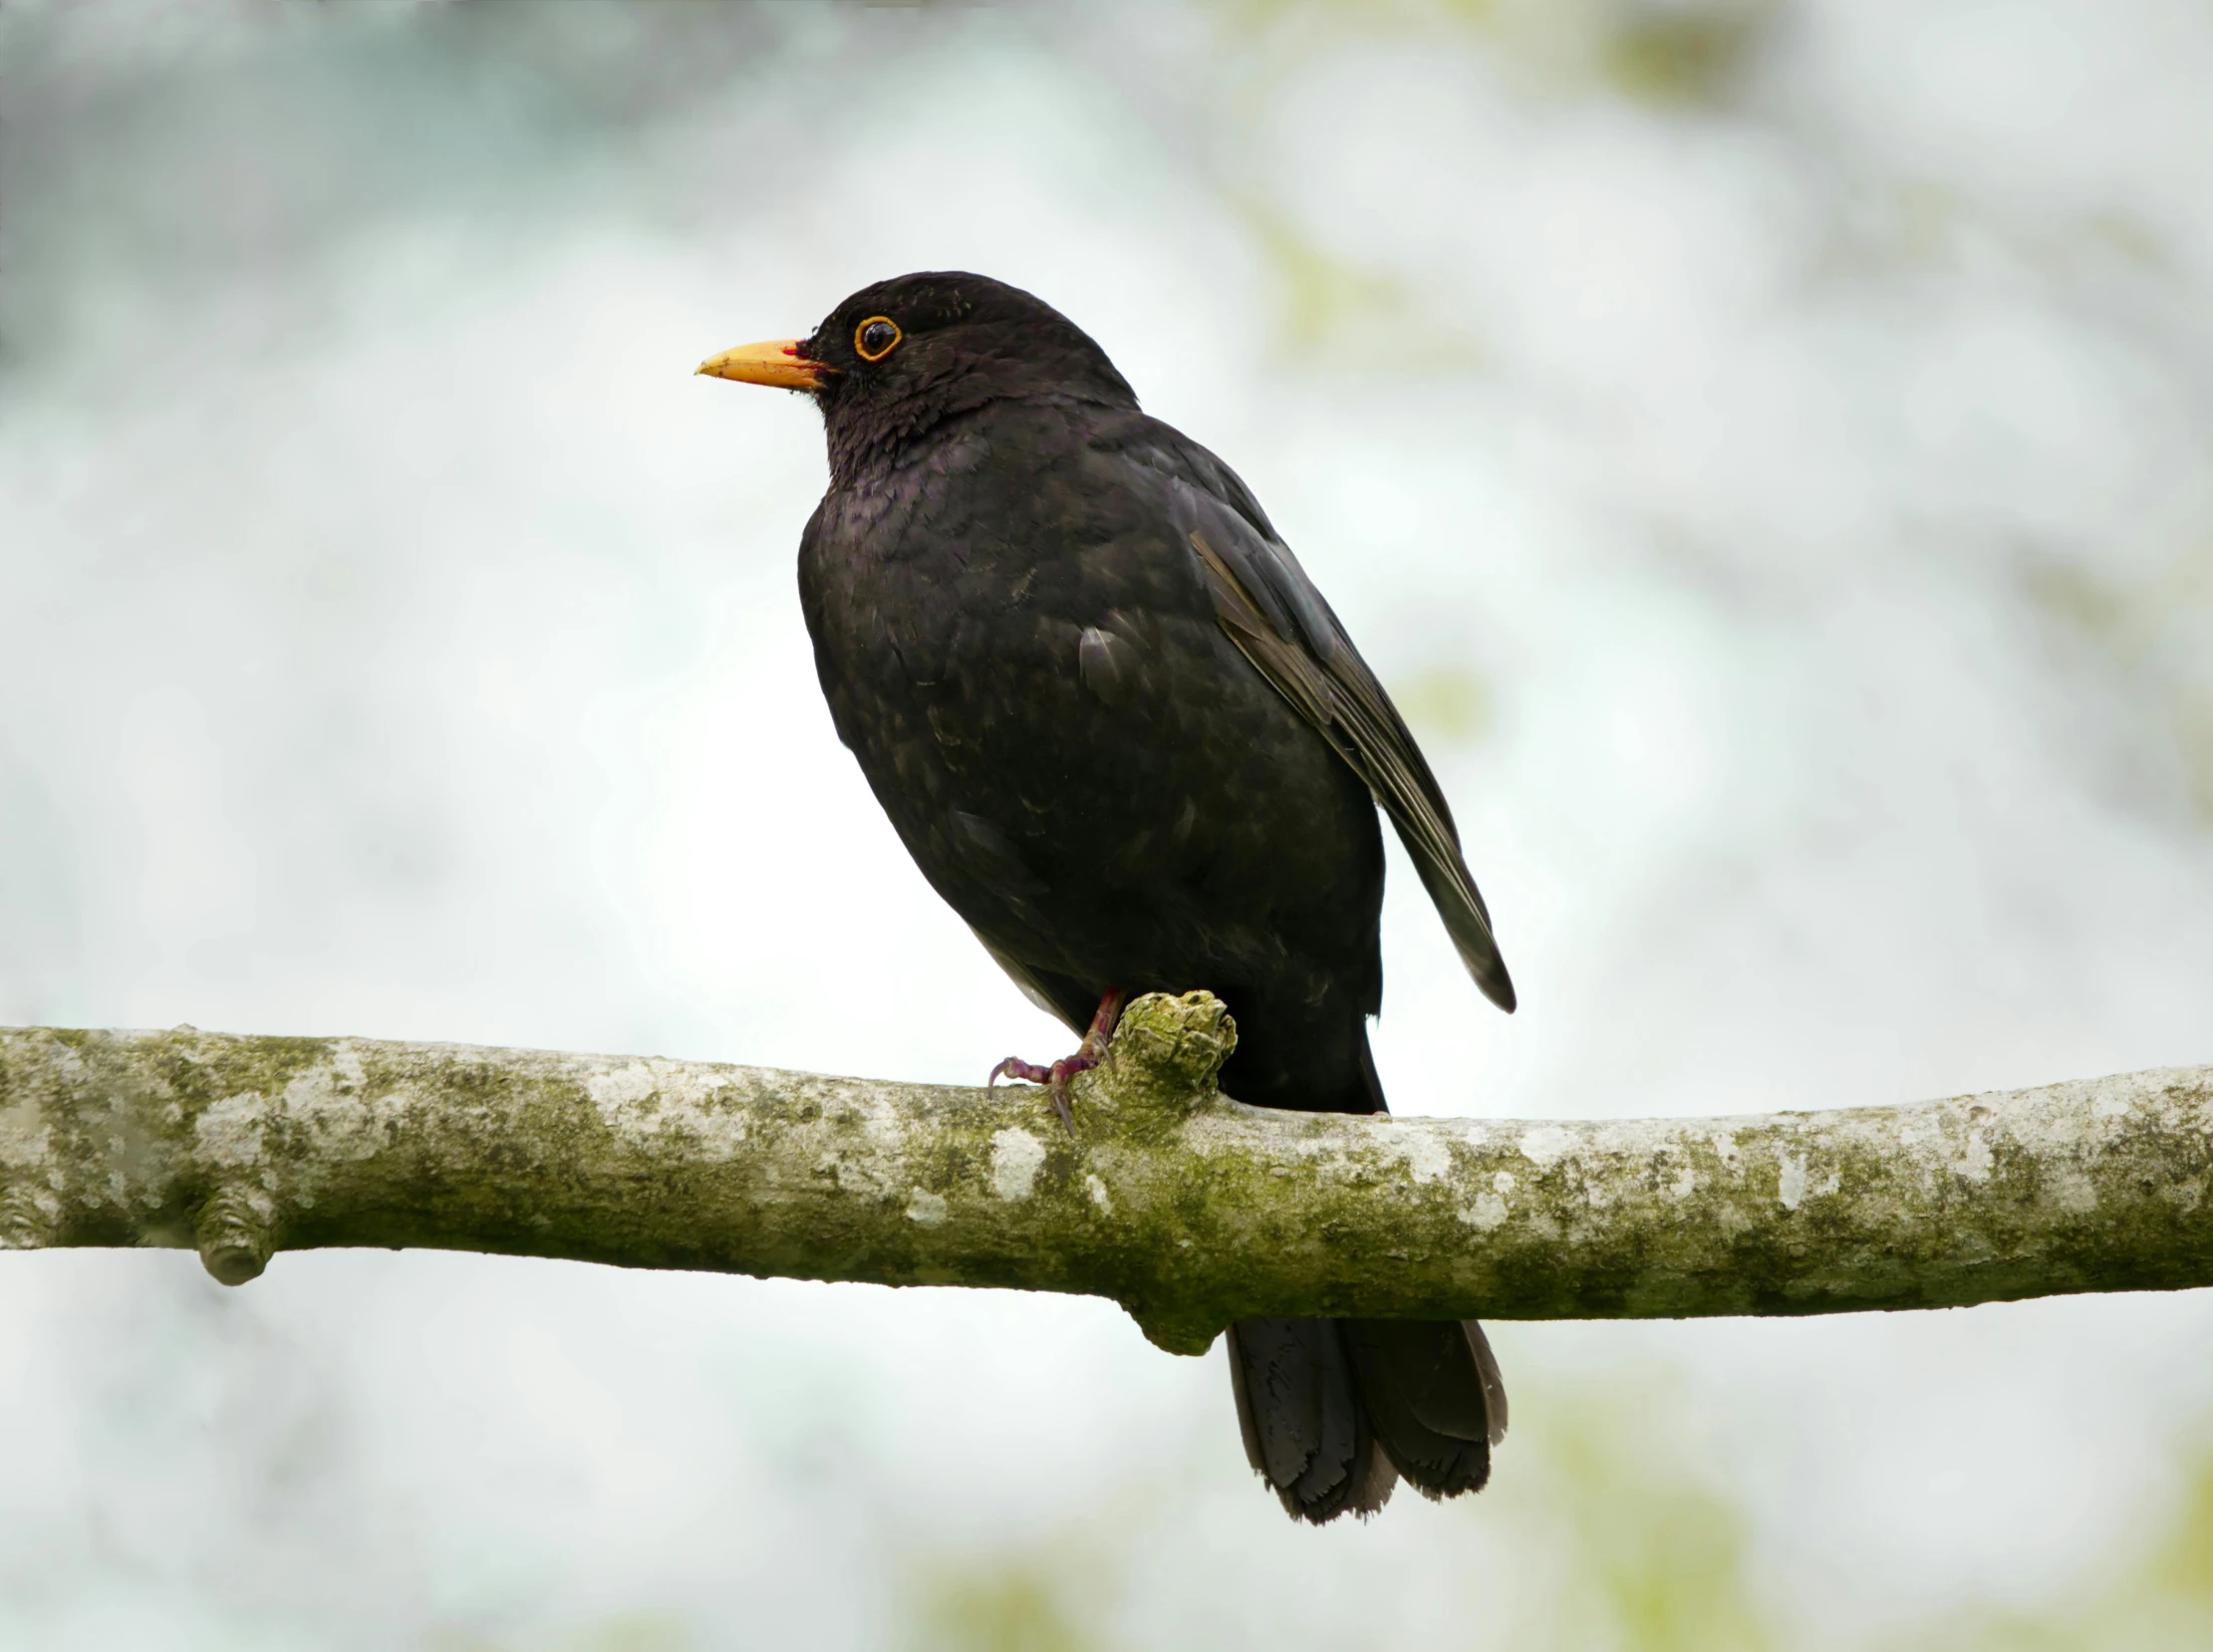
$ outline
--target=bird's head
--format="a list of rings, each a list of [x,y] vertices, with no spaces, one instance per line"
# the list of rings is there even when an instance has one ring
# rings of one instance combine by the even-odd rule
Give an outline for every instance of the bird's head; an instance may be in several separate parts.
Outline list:
[[[960,272],[924,272],[878,282],[846,298],[807,338],[742,346],[706,360],[696,373],[742,382],[806,392],[814,398],[825,418],[834,475],[921,438],[946,419],[998,400],[1059,399],[1135,409],[1136,397],[1097,344],[1060,313],[1028,293],[982,276]]]

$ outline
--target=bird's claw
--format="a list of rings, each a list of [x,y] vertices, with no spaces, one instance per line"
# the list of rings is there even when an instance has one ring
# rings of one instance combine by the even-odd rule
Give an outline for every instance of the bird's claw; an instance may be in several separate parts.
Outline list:
[[[1075,1135],[1069,1097],[1070,1082],[1078,1075],[1100,1065],[1118,1019],[1124,995],[1119,989],[1105,993],[1091,1026],[1076,1052],[1045,1067],[1010,1055],[997,1064],[986,1078],[986,1089],[992,1088],[1001,1077],[1014,1078],[1046,1087],[1056,1112],[1072,1139]]]
[[[993,1087],[1000,1077],[1016,1078],[1046,1087],[1055,1110],[1072,1139],[1075,1133],[1069,1098],[1070,1085],[1074,1077],[1099,1065],[1101,1055],[1080,1048],[1077,1053],[1054,1061],[1049,1068],[1009,1056],[993,1068],[987,1080],[986,1088]]]

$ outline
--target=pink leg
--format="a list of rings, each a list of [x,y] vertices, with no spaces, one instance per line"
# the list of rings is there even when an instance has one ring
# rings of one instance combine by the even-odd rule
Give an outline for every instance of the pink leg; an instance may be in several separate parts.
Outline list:
[[[987,1089],[1003,1076],[1047,1086],[1054,1106],[1070,1135],[1074,1133],[1068,1094],[1069,1082],[1078,1074],[1096,1067],[1102,1060],[1119,1019],[1125,995],[1120,987],[1105,991],[1086,1034],[1076,1052],[1045,1067],[1010,1056],[993,1068],[987,1079]]]

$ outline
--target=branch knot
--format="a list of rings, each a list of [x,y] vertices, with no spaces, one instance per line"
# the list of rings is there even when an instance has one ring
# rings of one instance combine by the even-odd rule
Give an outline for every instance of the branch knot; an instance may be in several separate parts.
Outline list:
[[[265,1196],[227,1188],[212,1196],[196,1215],[194,1226],[197,1248],[206,1271],[221,1283],[236,1287],[260,1276],[276,1246],[272,1229],[273,1203]]]
[[[1237,1044],[1236,1024],[1223,1002],[1210,991],[1196,990],[1178,996],[1155,992],[1136,999],[1123,1013],[1100,1071],[1101,1088],[1126,1110],[1166,1114],[1178,1122],[1219,1097],[1218,1075]]]

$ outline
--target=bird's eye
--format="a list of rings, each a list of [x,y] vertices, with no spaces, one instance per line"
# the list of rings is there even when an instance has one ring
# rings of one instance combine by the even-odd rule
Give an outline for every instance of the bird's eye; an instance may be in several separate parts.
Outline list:
[[[855,352],[864,361],[872,363],[882,361],[901,341],[904,335],[898,325],[887,317],[876,316],[859,323],[854,336]]]

